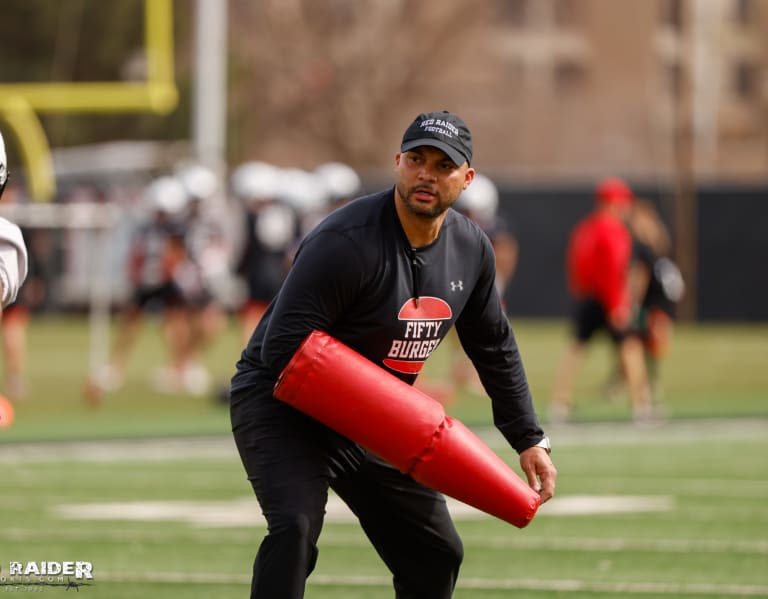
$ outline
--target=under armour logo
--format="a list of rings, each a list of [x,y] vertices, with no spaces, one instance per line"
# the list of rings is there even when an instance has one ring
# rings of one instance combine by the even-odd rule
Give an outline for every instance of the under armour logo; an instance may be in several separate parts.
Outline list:
[[[451,291],[456,291],[458,290],[463,291],[463,281],[459,280],[458,282],[454,281],[450,282]]]

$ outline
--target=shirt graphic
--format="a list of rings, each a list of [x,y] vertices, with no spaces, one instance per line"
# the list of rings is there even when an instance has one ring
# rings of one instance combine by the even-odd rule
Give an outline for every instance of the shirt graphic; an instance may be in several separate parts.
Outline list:
[[[397,372],[408,374],[418,374],[421,370],[425,361],[435,349],[445,334],[443,328],[452,316],[452,310],[448,303],[439,298],[427,296],[418,298],[418,302],[413,298],[408,299],[399,311],[397,319],[405,323],[405,328],[403,338],[393,340],[387,356],[383,361],[384,365]]]

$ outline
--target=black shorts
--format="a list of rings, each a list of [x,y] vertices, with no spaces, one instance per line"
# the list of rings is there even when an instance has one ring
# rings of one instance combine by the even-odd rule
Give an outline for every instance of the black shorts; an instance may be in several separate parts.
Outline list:
[[[182,306],[184,302],[183,297],[178,287],[172,281],[155,286],[141,286],[135,290],[132,300],[134,305],[146,311],[159,311],[165,308]]]
[[[574,334],[577,340],[584,343],[588,342],[592,338],[596,332],[603,330],[607,331],[613,341],[617,343],[621,342],[627,335],[627,331],[617,329],[609,324],[603,307],[595,298],[588,298],[577,301],[574,306],[573,313]]]

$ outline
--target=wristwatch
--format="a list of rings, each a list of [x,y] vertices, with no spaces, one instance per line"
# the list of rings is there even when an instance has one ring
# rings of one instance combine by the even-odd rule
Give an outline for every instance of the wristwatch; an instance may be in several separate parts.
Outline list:
[[[549,437],[545,437],[540,441],[533,446],[543,448],[547,451],[548,454],[551,454],[551,446]]]

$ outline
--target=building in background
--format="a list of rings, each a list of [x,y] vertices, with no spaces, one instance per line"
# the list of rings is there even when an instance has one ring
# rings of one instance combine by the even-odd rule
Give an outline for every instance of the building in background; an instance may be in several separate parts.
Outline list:
[[[674,252],[690,290],[685,302],[698,303],[702,318],[768,318],[768,285],[750,275],[768,250],[763,223],[768,214],[768,3],[765,0],[228,0],[226,85],[226,169],[255,159],[283,167],[311,170],[323,163],[341,161],[358,171],[367,190],[388,180],[399,131],[422,110],[449,109],[466,117],[479,148],[473,166],[494,179],[500,190],[500,210],[520,225],[520,267],[508,303],[516,314],[562,314],[562,236],[588,203],[594,182],[605,175],[622,176],[658,205],[677,245]],[[111,204],[129,214],[137,185],[189,158],[199,132],[191,117],[200,95],[213,87],[197,84],[209,44],[197,41],[195,23],[203,19],[174,1],[175,77],[180,104],[170,115],[46,113],[40,120],[52,150],[59,191],[52,204],[67,204],[68,189],[97,184]],[[99,0],[52,4],[46,0],[7,0],[0,20],[0,82],[131,81],[146,78],[146,50],[142,46],[142,2],[114,0],[106,10]],[[90,269],[78,256],[66,262],[78,268],[62,275],[62,294],[53,294],[68,304],[91,301]],[[16,182],[25,183],[25,169],[12,164]],[[685,306],[689,319],[697,316],[696,306]]]
[[[690,142],[693,150],[686,159],[702,179],[765,179],[768,164],[768,3],[763,0],[454,0],[416,3],[405,0],[228,0],[225,36],[227,64],[216,80],[226,84],[226,156],[229,166],[253,159],[308,169],[337,159],[367,174],[389,170],[390,157],[380,149],[397,143],[396,134],[420,111],[443,107],[467,116],[481,149],[476,163],[503,178],[590,177],[610,172],[638,178],[670,178],[679,167],[681,148]],[[35,0],[6,0],[0,28],[0,83],[134,81],[146,78],[149,65],[142,37],[143,3],[133,0],[113,0],[108,10],[97,0],[84,0],[73,5]],[[128,140],[189,141],[195,134],[191,115],[216,85],[197,86],[212,49],[195,36],[197,12],[182,2],[174,2],[175,80],[179,88],[179,106],[169,115],[79,115],[65,112],[44,115],[41,121],[52,148]]]
[[[691,135],[693,167],[698,179],[764,179],[768,168],[768,32],[768,3],[752,0],[650,0],[627,2],[604,0],[497,0],[485,35],[476,41],[472,52],[460,54],[454,72],[444,72],[445,86],[435,85],[435,95],[424,103],[439,103],[449,82],[461,73],[467,84],[453,87],[455,109],[467,115],[483,152],[477,162],[510,177],[586,177],[616,172],[639,178],[664,178],[673,176],[677,165],[676,149],[681,135]]]

